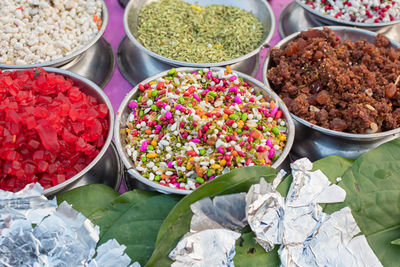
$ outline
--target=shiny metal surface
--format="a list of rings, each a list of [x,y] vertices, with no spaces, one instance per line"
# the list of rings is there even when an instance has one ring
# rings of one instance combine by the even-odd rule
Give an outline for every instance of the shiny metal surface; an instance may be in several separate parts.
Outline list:
[[[65,187],[61,190],[56,193],[59,194],[72,189],[82,186],[90,184],[103,184],[108,186],[112,188],[117,192],[125,175],[124,168],[116,149],[114,142],[111,142],[109,147],[106,151],[103,157],[86,173],[79,179],[75,182]],[[46,196],[50,196],[55,194],[46,194]]]
[[[109,17],[108,10],[107,6],[104,0],[100,0],[103,5],[102,18],[101,16],[102,21],[102,25],[100,29],[96,35],[91,41],[81,48],[73,52],[62,58],[55,60],[40,63],[36,64],[24,65],[14,65],[0,64],[0,69],[22,69],[38,67],[58,67],[64,65],[69,62],[73,60],[94,45],[100,38],[103,34],[107,26]]]
[[[335,131],[312,124],[292,114],[291,114],[294,119],[296,131],[295,140],[291,153],[294,153],[293,157],[307,157],[313,161],[331,155],[337,155],[353,159],[358,157],[365,152],[383,143],[400,136],[400,128],[389,131],[371,134],[355,134]],[[361,39],[365,39],[370,42],[374,42],[377,33],[361,29],[341,26],[328,26],[340,37],[342,41],[347,40],[356,41]],[[271,67],[272,62],[269,53],[263,65],[263,81],[268,88],[272,88],[265,74]],[[290,35],[279,42],[275,47],[285,48],[288,43],[296,38],[299,32]],[[400,48],[400,44],[391,40],[391,46],[395,48]],[[315,29],[322,29],[322,27],[318,27]]]
[[[68,71],[55,68],[43,68],[48,72],[53,73],[57,73],[69,78],[80,87],[82,92],[86,94],[94,97],[101,103],[106,104],[109,110],[108,121],[109,119],[109,130],[106,138],[105,139],[105,143],[98,155],[94,158],[92,162],[81,171],[69,179],[62,183],[47,189],[43,192],[46,196],[55,194],[64,190],[70,186],[77,182],[95,166],[103,157],[106,153],[110,145],[113,136],[114,116],[114,111],[110,101],[105,93],[96,84],[89,80],[85,78],[73,73]]]
[[[140,175],[135,169],[133,162],[126,153],[125,148],[126,143],[124,136],[121,136],[121,129],[127,128],[125,124],[130,113],[130,109],[127,107],[130,100],[139,96],[140,92],[136,85],[125,97],[121,103],[115,119],[114,132],[115,144],[119,155],[127,170],[129,177],[126,177],[127,180],[134,178],[143,185],[139,185],[135,182],[126,182],[128,188],[132,188],[133,185],[137,188],[155,190],[164,193],[185,194],[189,194],[192,190],[186,190],[176,189],[164,186],[150,180]],[[283,117],[286,121],[288,129],[288,134],[287,143],[281,155],[278,159],[272,166],[274,168],[278,168],[283,165],[288,155],[293,143],[295,135],[295,129],[293,121],[287,108],[281,99],[271,90],[265,86],[259,81],[254,78],[240,72],[236,72],[238,76],[243,78],[247,83],[256,88],[256,91],[260,91],[265,97],[274,100],[283,111]],[[150,82],[166,75],[167,75],[168,71],[164,71],[141,82],[143,84]],[[177,71],[184,72],[189,72],[199,70],[196,68],[181,67],[177,69]],[[222,68],[211,68],[211,70],[216,71],[220,70]]]
[[[328,25],[332,24],[323,23],[310,13],[304,9],[294,1],[287,5],[280,15],[278,25],[278,30],[282,39],[294,33],[316,27]],[[396,24],[391,26],[379,27],[372,28],[364,27],[364,28],[380,33],[385,34],[389,38],[395,41],[400,42],[400,24]]]
[[[117,53],[117,62],[119,69],[124,77],[134,86],[146,78],[157,74],[163,71],[171,69],[173,66],[164,63],[145,53],[125,36],[119,46]],[[231,68],[237,71],[242,72],[251,76],[255,76],[259,67],[259,55],[257,54],[243,61],[231,65]]]
[[[232,60],[214,63],[192,63],[169,59],[159,55],[147,49],[138,42],[135,37],[136,29],[132,33],[127,23],[138,25],[138,15],[143,5],[153,0],[131,0],[125,9],[124,18],[124,28],[128,38],[131,42],[125,39],[122,40],[118,50],[117,63],[123,74],[131,84],[135,84],[150,76],[152,76],[162,71],[176,67],[220,67],[229,65],[235,70],[251,75],[255,75],[259,62],[259,51],[268,44],[272,37],[275,29],[275,18],[272,10],[269,4],[264,0],[249,0],[245,1],[235,0],[230,1],[216,0],[204,0],[200,2],[195,0],[185,0],[186,2],[194,4],[205,5],[215,4],[236,6],[237,7],[253,13],[262,23],[264,30],[262,43],[255,49],[251,52],[241,57]]]
[[[96,43],[83,53],[78,56],[73,60],[65,65],[64,65],[59,68],[73,72],[86,78],[96,83],[99,87],[104,88],[111,78],[114,70],[115,65],[114,54],[113,50],[109,42],[105,38],[101,37]]]

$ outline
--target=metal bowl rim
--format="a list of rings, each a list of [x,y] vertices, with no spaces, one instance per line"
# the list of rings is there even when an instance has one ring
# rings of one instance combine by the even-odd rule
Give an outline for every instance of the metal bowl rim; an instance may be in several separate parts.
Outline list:
[[[297,116],[290,112],[291,116],[297,121],[305,126],[309,128],[314,129],[327,135],[346,138],[348,139],[359,140],[383,138],[384,137],[395,134],[400,133],[400,127],[392,130],[382,132],[369,134],[356,134],[344,132],[335,131],[330,129],[324,128],[315,124],[313,124]],[[368,30],[343,26],[323,26],[311,28],[321,30],[325,27],[332,29],[334,31],[347,30],[353,32],[358,32],[366,34],[372,36],[376,37],[377,33]],[[270,62],[270,53],[269,51],[264,63],[262,72],[263,76],[263,82],[266,86],[272,90],[272,88],[266,76],[268,66]],[[302,32],[296,32],[286,37],[277,43],[273,48],[283,46],[287,44]],[[390,39],[389,39],[392,45],[400,47],[400,44]]]
[[[98,155],[82,170],[73,176],[62,183],[44,190],[44,195],[51,195],[55,194],[59,191],[83,177],[104,155],[111,143],[113,137],[114,115],[113,117],[114,111],[111,103],[107,96],[100,87],[93,82],[86,78],[74,73],[69,71],[56,68],[47,67],[42,68],[47,72],[60,74],[66,77],[71,77],[80,81],[84,83],[88,87],[90,87],[95,90],[102,99],[103,99],[109,110],[109,132],[106,140]],[[9,69],[3,70],[4,72],[13,71],[22,71],[30,68],[24,69]]]
[[[114,129],[115,144],[120,157],[126,168],[129,174],[141,182],[161,192],[166,193],[182,194],[185,195],[190,194],[193,190],[176,189],[158,184],[142,176],[136,171],[130,158],[126,156],[126,153],[121,145],[120,131],[120,127],[119,127],[123,111],[137,91],[139,84],[147,83],[156,79],[167,75],[169,70],[165,71],[150,77],[137,84],[125,97],[122,101],[118,109],[115,120]],[[236,74],[258,87],[279,102],[279,106],[283,111],[288,129],[288,135],[287,142],[284,149],[278,159],[271,167],[276,168],[281,165],[288,156],[293,145],[295,133],[295,128],[294,123],[289,111],[284,103],[276,93],[259,81],[252,77],[237,71],[232,71]],[[199,68],[182,67],[175,69],[179,72],[190,72],[199,70]],[[212,67],[211,70],[219,71],[226,68],[216,67]]]
[[[369,23],[355,22],[351,22],[339,19],[326,15],[323,14],[309,7],[305,4],[303,3],[299,0],[295,0],[295,2],[308,12],[315,16],[320,17],[318,18],[328,20],[334,23],[339,24],[358,27],[371,28],[379,28],[388,26],[392,26],[396,24],[400,23],[400,19],[388,22],[378,23]]]
[[[274,12],[268,2],[263,0],[257,0],[261,3],[265,5],[271,17],[271,23],[270,30],[267,35],[265,39],[261,43],[261,44],[252,51],[240,57],[226,61],[217,62],[211,63],[194,63],[183,61],[176,60],[165,57],[158,54],[150,50],[145,47],[134,37],[129,28],[128,21],[129,13],[131,9],[134,5],[134,0],[130,0],[128,4],[125,9],[123,19],[123,23],[126,34],[131,41],[142,50],[149,55],[165,63],[176,66],[189,67],[208,67],[215,67],[227,65],[232,65],[239,62],[243,61],[255,55],[261,51],[270,41],[275,33],[275,29],[276,25]]]
[[[63,65],[68,63],[86,51],[101,38],[105,31],[108,23],[109,18],[108,9],[106,4],[104,0],[100,0],[103,6],[102,15],[102,25],[100,29],[94,38],[84,46],[77,50],[75,50],[71,53],[66,55],[65,57],[59,58],[55,60],[42,62],[40,63],[25,65],[16,65],[0,64],[0,69],[25,69],[39,67],[50,67]]]

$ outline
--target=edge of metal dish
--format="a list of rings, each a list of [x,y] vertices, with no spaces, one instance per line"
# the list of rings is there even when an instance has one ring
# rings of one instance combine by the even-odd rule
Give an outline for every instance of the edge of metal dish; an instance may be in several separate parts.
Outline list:
[[[157,191],[164,193],[183,194],[189,194],[194,190],[186,190],[167,187],[154,182],[140,175],[133,166],[133,162],[125,153],[121,136],[120,129],[122,117],[128,108],[128,103],[138,91],[138,84],[128,93],[122,101],[118,109],[115,120],[114,129],[114,136],[117,149],[121,159],[127,169],[127,173],[144,184],[151,187]],[[253,86],[258,88],[271,98],[273,98],[282,110],[288,127],[288,135],[287,142],[283,151],[276,162],[273,163],[271,167],[278,168],[288,156],[294,141],[295,131],[294,123],[286,106],[276,93],[256,79],[245,74],[235,71],[236,74],[243,78]],[[148,78],[140,83],[147,83],[156,79],[168,75],[168,70]],[[176,69],[179,72],[190,72],[198,70],[200,68],[193,68],[184,67]],[[217,68],[210,68],[211,70],[218,71],[225,68],[215,67]]]
[[[100,37],[98,41],[92,46],[87,50],[65,65],[59,67],[60,69],[64,69],[75,73],[89,79],[96,83],[99,87],[104,88],[108,83],[112,77],[115,67],[115,58],[113,49],[110,43],[104,37]],[[103,53],[105,50],[95,51],[99,49],[106,49],[108,53]],[[106,66],[100,65],[104,62],[108,65]],[[108,58],[108,60],[104,60],[104,56]]]
[[[217,67],[229,65],[232,65],[241,61],[243,61],[257,54],[269,43],[272,38],[275,31],[276,24],[274,12],[268,2],[264,0],[259,0],[261,4],[265,5],[266,9],[267,9],[270,16],[270,30],[264,39],[259,46],[249,53],[240,57],[231,60],[213,63],[193,63],[182,61],[175,60],[164,57],[153,52],[144,47],[133,35],[130,30],[128,24],[128,19],[130,10],[132,9],[135,3],[135,0],[131,0],[127,5],[124,12],[123,21],[125,32],[129,39],[138,47],[144,52],[149,55],[164,63],[169,64],[172,66],[194,67],[198,68],[207,67]]]
[[[55,60],[42,62],[41,63],[24,65],[16,65],[0,64],[0,69],[25,69],[39,67],[57,67],[66,64],[71,61],[76,57],[87,50],[100,39],[104,33],[108,23],[109,18],[108,9],[106,4],[104,0],[100,0],[102,3],[103,8],[102,13],[102,25],[100,29],[96,35],[92,40],[82,47],[63,57]]]
[[[363,141],[378,139],[389,136],[399,134],[400,132],[400,128],[398,128],[388,131],[378,133],[368,134],[356,134],[336,131],[328,129],[318,126],[300,118],[292,113],[290,113],[293,118],[298,122],[302,124],[311,129],[313,129],[330,136],[339,137],[343,137],[349,139]],[[322,30],[325,27],[332,29],[335,32],[340,31],[357,32],[365,34],[375,38],[377,33],[368,30],[343,26],[326,26],[322,27],[316,27],[312,29]],[[263,66],[262,72],[263,76],[263,82],[266,86],[272,90],[272,88],[266,75],[271,60],[270,53],[271,50],[269,50]],[[290,35],[278,42],[274,47],[285,47],[285,45],[296,38],[301,32],[297,32]],[[397,48],[400,48],[400,44],[390,39],[391,45]]]
[[[355,22],[351,22],[339,19],[326,15],[323,14],[309,7],[305,4],[303,3],[299,0],[295,0],[296,3],[302,7],[302,8],[322,22],[330,24],[338,25],[343,25],[370,29],[383,27],[390,26],[400,23],[400,20],[395,20],[390,22],[378,23],[369,23]]]

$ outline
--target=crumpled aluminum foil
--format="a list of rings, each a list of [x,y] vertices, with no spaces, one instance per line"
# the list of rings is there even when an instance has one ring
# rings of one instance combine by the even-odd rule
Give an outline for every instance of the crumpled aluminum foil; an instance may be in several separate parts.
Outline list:
[[[364,236],[352,238],[360,232],[349,208],[345,208],[330,215],[323,212],[318,203],[332,203],[345,201],[346,192],[340,187],[330,183],[327,177],[319,170],[311,172],[312,164],[308,159],[304,158],[291,164],[293,181],[285,200],[277,191],[275,187],[263,181],[251,187],[246,197],[246,208],[247,218],[251,228],[256,235],[256,240],[267,251],[271,251],[276,244],[281,244],[279,251],[282,266],[382,266],[369,246]]]
[[[190,232],[181,239],[173,251],[168,256],[176,262],[171,265],[175,267],[184,266],[209,267],[207,266],[234,267],[233,258],[235,254],[235,243],[241,234],[234,231],[247,225],[245,210],[245,193],[234,194],[216,197],[212,200],[209,198],[205,198],[196,202],[191,205],[191,209],[194,215],[191,220]]]
[[[235,254],[235,242],[240,237],[240,233],[224,229],[208,229],[193,233],[188,233],[180,240],[175,248],[169,255],[170,258],[175,261],[171,266],[176,267],[190,266],[197,267],[207,267],[211,266],[220,267],[226,266],[227,267],[234,267],[233,258]]]
[[[54,212],[57,207],[56,199],[51,200],[47,200],[47,198],[42,195],[43,189],[39,183],[27,185],[24,189],[16,193],[0,190],[0,235],[3,229],[9,228],[13,221],[20,219],[27,219],[34,224],[39,223],[46,216]]]
[[[241,193],[235,194],[215,197],[213,200],[207,197],[194,203],[190,206],[193,213],[194,214],[191,220],[191,227],[190,225],[191,232],[196,232],[208,229],[225,229],[234,230],[245,227],[247,224],[245,209],[245,201],[246,193]]]
[[[96,246],[99,239],[99,227],[94,225],[84,216],[72,208],[68,203],[64,202],[57,208],[56,200],[47,200],[42,194],[44,189],[38,184],[30,184],[18,193],[0,191],[0,215],[3,222],[0,226],[0,266],[113,266],[128,266],[131,260],[124,252],[126,246],[120,246],[116,240],[112,240],[98,247],[96,258],[92,259],[96,252]]]

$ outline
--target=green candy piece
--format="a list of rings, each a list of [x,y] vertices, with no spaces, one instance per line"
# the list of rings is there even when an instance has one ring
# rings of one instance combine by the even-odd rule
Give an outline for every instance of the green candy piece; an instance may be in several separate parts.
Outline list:
[[[242,121],[246,121],[248,116],[248,114],[247,113],[243,113],[241,117]]]
[[[204,155],[206,152],[206,150],[204,149],[202,149],[198,152],[200,152],[200,155]]]
[[[239,134],[243,133],[242,132],[242,129],[239,128],[235,131]]]
[[[142,96],[139,96],[138,98],[138,102],[140,102],[142,98]]]
[[[210,91],[208,94],[213,97],[216,97],[217,95],[218,94],[214,91]]]
[[[158,96],[158,90],[154,90],[154,92],[153,90],[151,96],[154,97]]]
[[[278,128],[277,127],[273,127],[272,130],[273,134],[276,136],[278,136],[280,132]]]
[[[203,75],[203,71],[201,70],[199,70],[198,73],[201,77]]]
[[[238,118],[239,117],[235,114],[231,114],[229,117],[230,119],[237,120]]]
[[[196,181],[201,184],[205,183],[204,182],[204,179],[203,178],[198,176],[197,178],[196,176]]]
[[[160,181],[161,179],[160,175],[156,175],[154,178],[155,181]]]
[[[139,115],[141,117],[143,117],[144,113],[144,111],[142,110],[140,110]]]
[[[272,159],[272,161],[276,161],[277,160],[279,156],[278,156],[276,153]]]
[[[142,163],[143,162],[146,162],[147,160],[146,156],[143,155],[141,158]]]
[[[213,175],[213,172],[210,168],[207,172],[207,176],[210,177]]]
[[[183,97],[179,97],[177,101],[179,102],[177,103],[183,104],[185,101]]]
[[[169,75],[173,75],[177,73],[175,72],[177,72],[175,68],[173,68],[169,70],[168,73]]]
[[[148,145],[147,148],[148,150],[153,151],[154,149],[155,148],[151,145]]]
[[[189,107],[193,107],[192,103],[189,103],[188,105]]]
[[[151,109],[154,111],[155,111],[159,108],[155,105],[151,105]]]

